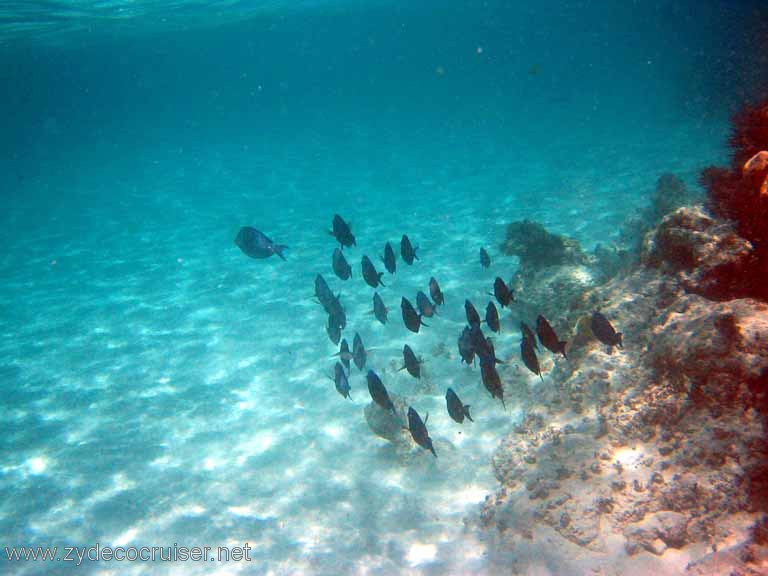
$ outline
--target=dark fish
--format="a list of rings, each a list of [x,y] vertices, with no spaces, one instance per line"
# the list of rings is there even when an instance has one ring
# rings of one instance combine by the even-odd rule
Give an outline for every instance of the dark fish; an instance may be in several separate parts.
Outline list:
[[[504,363],[496,358],[494,348],[491,340],[485,337],[480,327],[478,326],[472,326],[469,331],[469,337],[473,349],[480,359],[481,363],[484,362],[490,363],[494,365],[498,363]]]
[[[554,330],[545,318],[541,315],[538,315],[536,323],[536,329],[539,339],[543,346],[555,354],[560,353],[567,359],[565,348],[567,342],[559,340]]]
[[[429,326],[421,321],[421,316],[416,311],[413,306],[407,298],[402,297],[401,302],[401,310],[403,319],[406,326],[410,331],[417,333],[419,332],[420,326]]]
[[[482,381],[487,390],[490,392],[493,398],[499,398],[502,402],[504,408],[505,410],[505,405],[503,396],[504,394],[503,388],[499,374],[494,364],[489,362],[485,362],[481,360],[480,364],[481,368],[481,375]]]
[[[421,316],[429,318],[433,316],[436,312],[435,307],[426,295],[422,291],[418,291],[416,298],[416,304],[419,312]]]
[[[536,350],[538,350],[538,345],[534,334],[530,327],[523,321],[521,321],[520,326],[521,331],[523,340],[528,339]]]
[[[623,333],[617,333],[610,322],[602,313],[595,311],[592,316],[591,321],[591,329],[596,338],[603,343],[612,347],[617,346],[623,348]]]
[[[336,298],[332,292],[326,281],[321,274],[317,274],[315,281],[315,295],[322,306],[326,309],[330,302]]]
[[[451,388],[448,388],[446,395],[446,399],[448,412],[452,419],[458,423],[463,423],[465,417],[473,422],[469,412],[470,405],[463,405],[459,398]]]
[[[502,308],[509,306],[510,303],[514,301],[514,297],[512,292],[504,281],[500,277],[496,277],[494,284],[494,295]]]
[[[458,340],[458,347],[462,361],[469,365],[474,364],[475,350],[472,342],[471,327],[465,327],[462,332]]]
[[[341,328],[346,328],[346,314],[338,296],[334,296],[322,275],[318,274],[315,280],[315,294],[318,300],[328,314],[336,318]]]
[[[426,423],[428,420],[428,414],[423,422],[416,411],[411,407],[408,408],[408,428],[414,441],[423,448],[431,451],[436,458],[437,456],[433,446],[432,441],[428,434]]]
[[[481,265],[485,268],[489,267],[491,262],[488,254],[484,248],[485,247],[481,247],[480,250],[480,261]]]
[[[341,361],[348,371],[350,370],[350,360],[352,357],[352,353],[351,353],[346,339],[342,339],[340,345],[340,350],[338,354]]]
[[[334,250],[332,257],[332,267],[334,272],[340,279],[345,280],[349,279],[352,273],[351,268],[344,256],[341,250],[337,247]]]
[[[506,363],[496,358],[494,346],[492,341],[490,338],[486,338],[487,345],[489,350],[488,354],[482,359],[489,362],[491,362],[494,364],[504,364]]]
[[[378,321],[379,321],[383,324],[387,324],[387,319],[388,309],[379,295],[375,291],[373,298],[373,309],[374,315]]]
[[[527,338],[523,338],[521,342],[521,357],[526,367],[533,373],[539,375],[543,382],[543,377],[541,374],[539,363],[533,347],[532,341]]]
[[[386,410],[392,410],[393,414],[397,417],[397,413],[385,387],[378,376],[373,370],[369,370],[366,377],[370,395],[375,403]]]
[[[333,218],[331,234],[335,237],[342,247],[349,247],[357,244],[349,226],[339,214],[335,214]]]
[[[434,277],[431,277],[429,283],[429,289],[432,300],[436,305],[444,305],[444,297],[439,285],[437,281]]]
[[[404,366],[398,370],[406,369],[413,377],[420,379],[420,370],[421,360],[417,359],[412,349],[406,344],[403,349]]]
[[[486,316],[485,314],[486,323],[493,332],[500,333],[500,320],[498,311],[496,307],[493,302],[489,302],[486,309]]]
[[[276,253],[281,259],[286,260],[282,252],[289,247],[284,245],[276,244],[262,232],[252,227],[244,226],[239,231],[235,239],[235,244],[240,248],[243,253],[252,258],[259,259],[267,258]]]
[[[353,361],[357,368],[361,371],[364,369],[367,359],[367,354],[361,338],[357,332],[356,332],[353,339],[352,356]]]
[[[334,369],[334,381],[336,389],[344,398],[350,398],[350,392],[351,388],[349,384],[347,376],[341,363],[336,362]]]
[[[388,241],[385,246],[384,251],[383,261],[386,269],[390,274],[394,274],[396,271],[396,264],[395,255],[391,245]]]
[[[404,234],[401,239],[401,255],[404,261],[409,265],[413,264],[414,259],[418,260],[418,256],[416,255],[416,251],[419,247],[414,248],[411,243],[407,235]]]
[[[338,322],[338,320],[336,317],[329,315],[327,324],[326,325],[326,331],[329,338],[335,345],[338,345],[341,337],[341,326]]]
[[[377,272],[373,264],[369,258],[364,255],[361,262],[362,272],[363,277],[368,285],[375,288],[379,285],[385,286],[381,280],[383,273]]]
[[[473,305],[469,300],[465,300],[465,310],[468,324],[471,326],[479,326],[481,322],[480,316],[477,311]]]

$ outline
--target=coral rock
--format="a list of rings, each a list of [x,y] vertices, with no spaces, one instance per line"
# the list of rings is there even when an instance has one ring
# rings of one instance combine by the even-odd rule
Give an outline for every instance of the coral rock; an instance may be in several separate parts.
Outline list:
[[[646,238],[642,258],[646,265],[659,268],[665,273],[677,275],[681,283],[687,291],[703,295],[710,299],[719,300],[747,295],[751,283],[746,281],[751,273],[753,247],[749,242],[736,234],[730,225],[716,221],[698,207],[679,209],[665,217],[656,230]]]
[[[660,556],[668,547],[681,549],[686,543],[688,538],[687,529],[687,517],[681,513],[670,511],[661,511],[648,516],[640,522],[628,525],[624,532],[627,552],[631,555],[636,553],[643,549]]]

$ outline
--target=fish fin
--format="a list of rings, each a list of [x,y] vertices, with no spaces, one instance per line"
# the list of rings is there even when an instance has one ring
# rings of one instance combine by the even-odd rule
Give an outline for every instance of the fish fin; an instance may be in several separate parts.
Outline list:
[[[470,410],[470,405],[464,405],[463,409],[464,411],[465,416],[470,420],[468,421],[474,422],[470,414],[469,408]]]
[[[403,370],[407,367],[404,365],[396,371],[398,371],[398,372]]]
[[[427,420],[428,422],[429,413],[427,413],[425,417],[424,423],[426,426]]]
[[[417,246],[413,248],[414,257],[416,260],[420,260],[416,252],[420,247],[418,244]]]
[[[617,333],[617,344],[619,347],[619,348],[623,349],[623,333]]]
[[[566,348],[567,342],[565,341],[559,341],[560,351],[565,359],[567,360]]]
[[[495,363],[500,364],[505,364],[508,362],[504,361],[503,361],[497,358],[495,358]]]
[[[370,310],[366,312],[368,313],[366,314],[375,314],[375,310]]]
[[[349,391],[347,391],[347,397],[349,400],[353,400],[351,398],[351,392]]]
[[[378,273],[378,281],[381,286],[386,287],[386,285],[382,282],[383,272],[379,272],[381,273]]]
[[[426,324],[422,321],[422,315],[419,315],[420,324],[423,326],[428,327],[430,326]]]
[[[542,383],[543,381],[543,374],[542,376],[541,372],[539,372],[539,376],[540,376]]]
[[[506,408],[503,396],[499,399],[501,399],[504,410],[506,411]]]
[[[437,457],[437,455],[433,447],[430,447],[430,449],[433,454],[436,459]]]
[[[283,254],[283,250],[287,250],[289,247],[285,245],[273,245],[272,248],[273,252],[279,256],[283,261],[287,261],[284,255]]]

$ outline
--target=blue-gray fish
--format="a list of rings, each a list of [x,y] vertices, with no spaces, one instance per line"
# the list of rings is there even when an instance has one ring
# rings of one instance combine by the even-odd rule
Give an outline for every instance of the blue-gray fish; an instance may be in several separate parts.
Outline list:
[[[465,327],[462,332],[458,340],[458,347],[462,361],[469,365],[474,364],[475,350],[472,341],[472,331],[470,327]]]
[[[410,301],[406,298],[402,296],[401,303],[401,310],[403,319],[406,326],[410,331],[417,333],[419,332],[420,326],[429,326],[421,321],[421,316],[416,311]]]
[[[490,258],[487,252],[484,247],[481,247],[479,252],[481,265],[485,268],[489,267],[491,263]]]
[[[454,391],[450,388],[448,388],[446,394],[447,410],[452,419],[458,423],[463,423],[465,416],[469,421],[473,421],[470,414],[470,405],[464,405]]]
[[[350,392],[351,388],[349,384],[348,378],[341,363],[336,362],[334,369],[334,381],[336,389],[343,397],[351,399]]]
[[[286,260],[283,254],[283,250],[287,249],[287,246],[275,243],[262,232],[252,227],[245,226],[241,227],[235,239],[235,244],[240,248],[242,252],[254,259],[261,259],[270,257],[276,253],[281,259]]]
[[[387,323],[388,308],[387,308],[382,299],[375,291],[373,298],[373,312],[376,319],[383,324]]]
[[[369,370],[366,377],[370,395],[374,402],[385,410],[392,410],[393,414],[397,417],[397,412],[390,398],[386,389],[378,375],[373,370]]]
[[[500,333],[500,320],[498,311],[493,302],[489,302],[486,309],[486,315],[485,317],[487,326],[495,333]]]
[[[338,320],[338,318],[332,315],[329,315],[328,320],[326,324],[326,331],[329,338],[335,345],[338,345],[341,337],[341,331],[342,327]]]
[[[430,438],[426,427],[426,423],[428,420],[428,413],[426,416],[424,421],[422,421],[419,415],[413,408],[409,406],[408,413],[408,428],[414,441],[423,448],[431,451],[434,456],[437,457],[431,438]]]
[[[401,255],[404,261],[409,265],[413,264],[414,259],[418,260],[418,256],[416,255],[416,251],[419,247],[414,248],[411,243],[407,235],[404,234],[401,239]]]
[[[357,368],[361,371],[364,369],[367,359],[367,354],[361,336],[356,332],[353,339],[352,354],[352,359]]]
[[[365,281],[368,285],[374,288],[380,285],[384,287],[384,285],[381,279],[384,273],[377,272],[369,257],[363,255],[361,262],[362,274]]]
[[[403,350],[404,366],[398,370],[406,369],[410,375],[420,380],[420,366],[422,361],[418,359],[409,345],[405,344]]]
[[[345,258],[341,250],[338,247],[334,249],[332,257],[332,268],[334,272],[340,279],[345,280],[350,279],[352,272],[351,267]]]
[[[476,309],[472,303],[467,299],[465,302],[465,310],[467,321],[470,326],[479,326],[481,322],[480,317]]]
[[[335,214],[333,218],[331,235],[333,235],[340,244],[342,249],[345,247],[349,247],[356,244],[355,238],[351,231],[350,226],[346,223],[342,217],[337,214]]]
[[[394,274],[396,271],[396,264],[395,255],[391,245],[388,241],[385,246],[384,251],[383,261],[386,269],[390,274]]]

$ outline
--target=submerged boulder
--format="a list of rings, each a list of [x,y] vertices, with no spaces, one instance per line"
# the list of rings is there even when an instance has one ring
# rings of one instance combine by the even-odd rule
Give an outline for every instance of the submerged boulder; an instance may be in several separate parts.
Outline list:
[[[370,428],[376,435],[389,441],[397,445],[405,445],[409,442],[407,434],[403,428],[408,426],[407,416],[408,404],[404,398],[394,393],[389,394],[391,400],[394,405],[397,416],[390,410],[386,410],[372,401],[365,407],[364,412],[365,418]]]
[[[731,225],[714,219],[699,206],[680,208],[665,217],[657,228],[646,237],[642,253],[642,262],[648,266],[659,268],[665,274],[676,275],[683,286],[689,292],[699,294],[713,300],[722,300],[747,295],[750,291],[750,284],[755,281],[750,277],[753,266],[753,247],[748,241],[737,235]]]
[[[576,240],[547,231],[542,224],[526,220],[510,223],[507,228],[506,238],[501,247],[501,251],[506,254],[516,256],[520,259],[520,270],[536,270],[550,266],[567,265],[588,265],[588,258]]]

